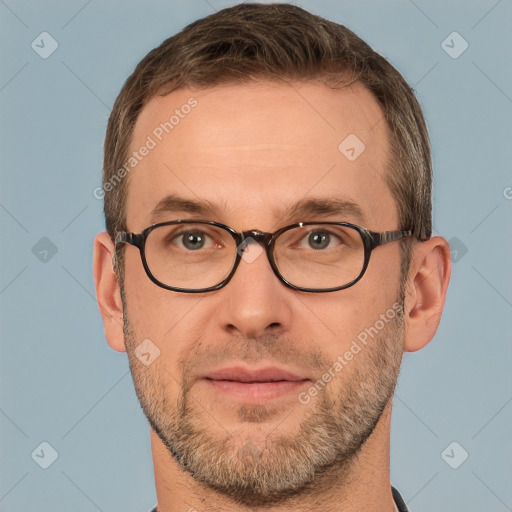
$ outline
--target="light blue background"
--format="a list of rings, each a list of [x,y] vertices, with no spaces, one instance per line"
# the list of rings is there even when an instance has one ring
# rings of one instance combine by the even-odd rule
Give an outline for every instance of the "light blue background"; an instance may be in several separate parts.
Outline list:
[[[92,273],[92,244],[94,235],[103,228],[102,204],[92,193],[100,183],[103,139],[110,106],[135,64],[152,48],[190,22],[233,3],[213,0],[173,1],[45,1],[9,0],[0,3],[0,109],[1,190],[0,194],[1,256],[0,295],[1,308],[0,389],[0,512],[145,512],[156,503],[148,426],[135,395],[125,354],[116,353],[107,346],[94,296]],[[435,229],[459,248],[443,320],[435,340],[422,351],[406,355],[395,402],[391,448],[393,484],[398,487],[412,512],[504,512],[512,509],[512,350],[510,322],[512,307],[512,200],[505,198],[512,185],[512,4],[511,0],[449,1],[303,1],[297,4],[351,28],[389,59],[415,88],[427,117],[433,145],[435,169]],[[31,459],[31,453],[44,440],[60,455],[53,465],[44,471]],[[447,466],[440,453],[455,440],[470,454],[458,470]],[[42,59],[30,46],[42,31],[48,31],[60,46],[48,59]],[[470,46],[458,59],[452,59],[440,45],[451,32],[458,31]],[[33,246],[45,236],[57,247],[57,253],[43,263],[32,252]]]

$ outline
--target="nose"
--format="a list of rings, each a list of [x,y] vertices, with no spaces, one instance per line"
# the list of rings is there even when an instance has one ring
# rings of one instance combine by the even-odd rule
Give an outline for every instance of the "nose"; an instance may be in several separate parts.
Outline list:
[[[249,338],[256,338],[268,334],[276,335],[289,329],[292,315],[289,297],[293,291],[280,282],[272,269],[262,246],[253,240],[244,247],[241,261],[234,275],[228,284],[220,291],[221,309],[218,320],[222,323],[222,328],[232,334],[242,335]]]

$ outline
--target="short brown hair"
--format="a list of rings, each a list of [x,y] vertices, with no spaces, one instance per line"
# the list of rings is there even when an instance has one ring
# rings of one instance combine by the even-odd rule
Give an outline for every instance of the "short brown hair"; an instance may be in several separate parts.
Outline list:
[[[189,87],[206,88],[216,85],[268,80],[273,81],[318,81],[330,87],[339,88],[358,81],[371,91],[382,108],[390,133],[391,140],[389,168],[385,178],[397,205],[400,229],[411,229],[419,240],[431,236],[431,193],[432,171],[430,146],[425,120],[412,89],[394,67],[348,28],[312,14],[297,6],[283,4],[242,4],[227,8],[191,24],[147,54],[127,80],[116,100],[108,122],[104,150],[103,186],[106,228],[113,239],[116,231],[126,231],[126,214],[127,178],[109,187],[126,161],[134,127],[139,114],[147,102],[156,95],[166,95],[176,90]],[[403,243],[402,247],[402,277],[408,269],[411,252],[410,243]],[[121,282],[123,277],[122,251],[116,259]]]

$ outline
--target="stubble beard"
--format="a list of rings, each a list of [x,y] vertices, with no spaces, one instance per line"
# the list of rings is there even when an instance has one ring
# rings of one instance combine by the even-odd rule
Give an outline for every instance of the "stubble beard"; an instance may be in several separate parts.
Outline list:
[[[402,359],[404,330],[403,315],[397,315],[355,356],[309,404],[297,406],[305,408],[304,418],[293,432],[288,433],[279,425],[286,420],[286,414],[271,404],[233,404],[239,420],[250,427],[240,435],[232,435],[222,424],[222,418],[215,418],[194,398],[187,370],[183,370],[180,393],[175,401],[168,396],[169,385],[165,380],[165,369],[153,363],[154,368],[143,366],[132,353],[137,342],[127,317],[125,307],[124,326],[126,345],[136,392],[144,412],[152,428],[180,466],[191,474],[195,480],[227,497],[232,501],[249,507],[274,505],[321,492],[321,482],[342,482],[350,477],[350,469],[358,454],[375,428],[394,391]],[[266,419],[275,418],[278,413],[284,420],[265,433],[258,428]],[[272,341],[278,345],[282,340],[276,337]],[[260,340],[245,340],[254,345]]]

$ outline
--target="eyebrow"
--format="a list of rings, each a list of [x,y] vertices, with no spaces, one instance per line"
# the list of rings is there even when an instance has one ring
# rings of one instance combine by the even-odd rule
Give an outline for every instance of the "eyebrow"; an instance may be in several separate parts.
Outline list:
[[[214,205],[207,201],[203,200],[193,200],[180,197],[176,195],[168,195],[159,201],[150,214],[151,223],[155,223],[164,215],[171,213],[191,213],[206,217],[215,216],[219,213]]]
[[[319,216],[339,216],[341,221],[349,218],[364,223],[366,219],[362,209],[354,202],[347,198],[338,197],[316,198],[307,197],[293,205],[285,212],[275,210],[274,213],[276,219],[284,216],[286,220],[298,219],[298,221],[306,217]]]
[[[299,222],[315,216],[338,216],[342,220],[354,220],[365,223],[365,216],[361,208],[350,199],[342,197],[307,197],[285,208],[274,208],[273,212],[274,218],[292,222]],[[150,220],[152,224],[158,222],[162,217],[171,213],[177,214],[188,213],[206,219],[220,217],[220,208],[207,200],[189,199],[172,194],[162,198],[153,209],[150,214]]]

